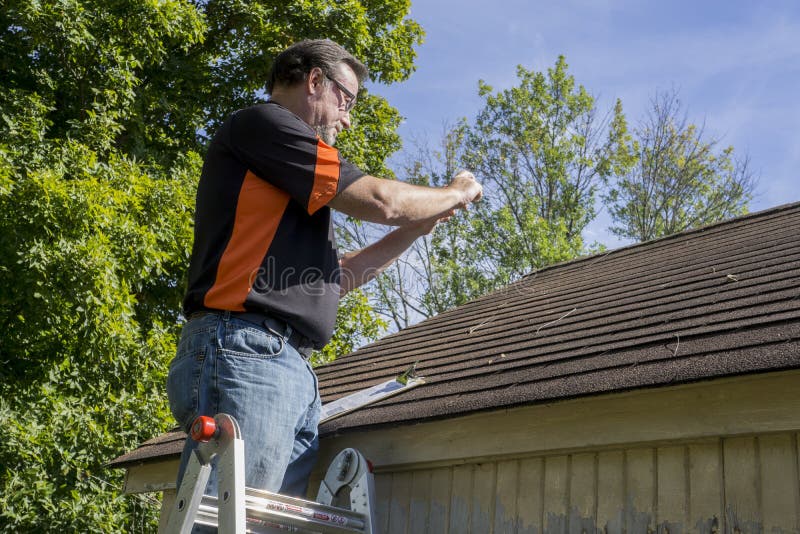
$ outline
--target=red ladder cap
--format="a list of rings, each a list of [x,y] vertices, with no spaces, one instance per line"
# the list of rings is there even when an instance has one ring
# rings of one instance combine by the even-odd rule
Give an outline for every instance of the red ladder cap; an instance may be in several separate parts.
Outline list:
[[[198,416],[194,421],[191,428],[191,436],[195,441],[202,442],[207,442],[214,437],[217,429],[215,421],[213,417],[205,416]]]

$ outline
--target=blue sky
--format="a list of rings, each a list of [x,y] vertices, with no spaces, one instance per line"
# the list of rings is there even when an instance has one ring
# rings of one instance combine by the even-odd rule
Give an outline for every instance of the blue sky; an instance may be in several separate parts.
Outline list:
[[[552,66],[562,53],[574,78],[597,98],[599,110],[606,112],[621,97],[629,124],[636,125],[656,90],[678,89],[690,122],[705,123],[706,132],[735,147],[737,154],[747,154],[761,182],[751,208],[753,212],[800,199],[800,0],[738,1],[683,1],[585,0],[541,1],[499,0],[495,3],[472,0],[418,0],[412,4],[411,17],[426,29],[426,42],[418,49],[417,70],[407,82],[390,86],[370,85],[370,90],[386,97],[406,118],[399,132],[407,142],[416,136],[437,142],[446,123],[452,124],[460,117],[471,119],[483,103],[476,93],[479,78],[500,90],[516,85],[516,65],[540,71]],[[612,248],[625,244],[606,231],[610,219],[603,211],[584,233],[588,241],[598,241]]]

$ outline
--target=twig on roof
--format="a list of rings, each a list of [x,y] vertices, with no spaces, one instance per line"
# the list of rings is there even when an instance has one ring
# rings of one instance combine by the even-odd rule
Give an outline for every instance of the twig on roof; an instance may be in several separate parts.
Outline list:
[[[557,323],[565,318],[574,312],[577,311],[577,308],[574,308],[562,316],[555,320],[544,324],[542,325],[538,328],[537,329],[535,333],[538,334],[540,330],[550,325]]]
[[[468,332],[471,335],[474,331],[483,326],[487,324],[491,323],[496,316],[496,315],[497,314],[493,315],[488,319],[470,328]]]
[[[680,342],[680,339],[678,334],[675,334],[673,335],[677,338],[676,345],[673,351],[673,357],[676,357],[677,355]]]
[[[611,254],[615,250],[609,250],[605,252],[606,253],[596,255],[596,257],[592,259],[589,265],[601,260]]]

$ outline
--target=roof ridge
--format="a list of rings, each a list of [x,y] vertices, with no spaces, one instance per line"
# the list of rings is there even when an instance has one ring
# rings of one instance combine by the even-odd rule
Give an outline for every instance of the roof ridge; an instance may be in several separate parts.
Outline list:
[[[676,233],[642,242],[634,243],[610,250],[582,256],[561,262],[552,264],[524,275],[520,280],[527,278],[541,272],[559,267],[590,260],[591,259],[647,246],[652,246],[653,244],[682,238],[732,224],[736,224],[757,218],[765,218],[782,212],[800,208],[800,201],[798,201],[734,217],[699,227],[685,230]]]

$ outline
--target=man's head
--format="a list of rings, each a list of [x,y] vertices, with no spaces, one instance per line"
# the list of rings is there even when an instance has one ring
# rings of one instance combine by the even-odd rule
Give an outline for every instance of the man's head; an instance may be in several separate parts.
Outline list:
[[[329,144],[333,144],[339,132],[350,126],[349,112],[353,105],[361,83],[367,76],[367,68],[342,47],[330,40],[305,40],[294,44],[276,57],[267,82],[267,90],[273,99],[294,112],[315,129],[322,140]]]

